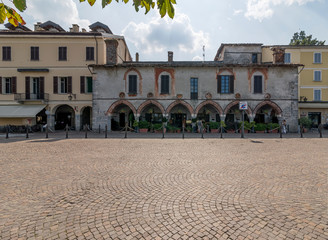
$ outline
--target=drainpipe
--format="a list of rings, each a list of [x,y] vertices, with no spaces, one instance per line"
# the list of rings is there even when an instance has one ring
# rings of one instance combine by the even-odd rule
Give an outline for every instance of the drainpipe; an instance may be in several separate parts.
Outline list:
[[[96,34],[94,34],[94,38],[96,42],[96,64],[98,64],[98,42],[96,36]]]

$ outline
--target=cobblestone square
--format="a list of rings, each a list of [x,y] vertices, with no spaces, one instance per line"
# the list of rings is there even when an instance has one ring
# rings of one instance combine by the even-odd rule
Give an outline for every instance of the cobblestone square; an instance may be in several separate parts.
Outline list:
[[[328,239],[328,139],[258,139],[81,139],[31,139],[16,141],[0,141],[0,239],[197,239]]]

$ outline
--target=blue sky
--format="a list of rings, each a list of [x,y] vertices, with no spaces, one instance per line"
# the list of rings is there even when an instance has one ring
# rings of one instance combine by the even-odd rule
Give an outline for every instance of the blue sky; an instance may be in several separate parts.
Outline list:
[[[328,0],[196,0],[177,0],[175,20],[166,17],[161,19],[156,9],[145,15],[143,9],[136,13],[131,3],[126,4],[113,2],[102,10],[101,5],[101,0],[97,0],[96,6],[90,7],[87,2],[81,3],[77,0],[27,0],[27,9],[22,15],[29,27],[33,30],[33,24],[39,21],[43,22],[49,20],[57,23],[67,30],[74,23],[78,24],[88,30],[88,26],[98,20],[109,26],[113,33],[119,35],[124,35],[132,56],[139,52],[141,61],[154,60],[167,61],[167,51],[174,51],[174,60],[202,60],[202,47],[205,45],[205,60],[213,60],[217,50],[221,43],[262,43],[266,45],[277,44],[288,44],[294,32],[302,30],[320,40],[325,40],[328,45]]]

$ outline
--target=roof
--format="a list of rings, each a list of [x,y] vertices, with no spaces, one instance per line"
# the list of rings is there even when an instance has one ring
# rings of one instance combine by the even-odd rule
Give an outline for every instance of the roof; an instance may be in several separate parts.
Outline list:
[[[0,35],[46,35],[67,36],[102,36],[102,34],[98,32],[60,32],[42,31],[38,31],[34,32],[34,31],[29,32],[23,31],[13,31],[3,30],[5,31],[0,31]]]
[[[290,48],[297,49],[307,48],[314,49],[328,49],[328,45],[264,45],[261,47],[269,47],[273,48],[274,47],[278,47],[288,49],[286,48],[292,49]]]
[[[8,105],[4,106],[0,106],[0,118],[17,118],[34,117],[43,109],[44,109],[46,105]]]
[[[113,34],[111,30],[110,30],[108,26],[98,21],[94,23],[90,25],[89,24],[89,28],[93,31],[97,32],[98,29],[103,29],[106,33]]]
[[[219,48],[215,57],[214,60],[217,60],[218,59],[220,54],[225,46],[259,46],[259,47],[263,45],[262,43],[222,43]]]
[[[48,30],[52,28],[54,28],[58,30],[60,32],[65,32],[65,30],[59,25],[51,21],[47,21],[47,22],[40,24],[40,27],[46,30]]]

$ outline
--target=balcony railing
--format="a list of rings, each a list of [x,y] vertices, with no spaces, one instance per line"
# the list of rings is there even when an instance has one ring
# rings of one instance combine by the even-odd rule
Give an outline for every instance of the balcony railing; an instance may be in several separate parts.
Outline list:
[[[49,99],[49,94],[47,93],[36,93],[38,94],[30,93],[17,93],[19,94],[15,94],[15,100],[18,101],[39,101],[37,100],[44,101],[48,101]]]

